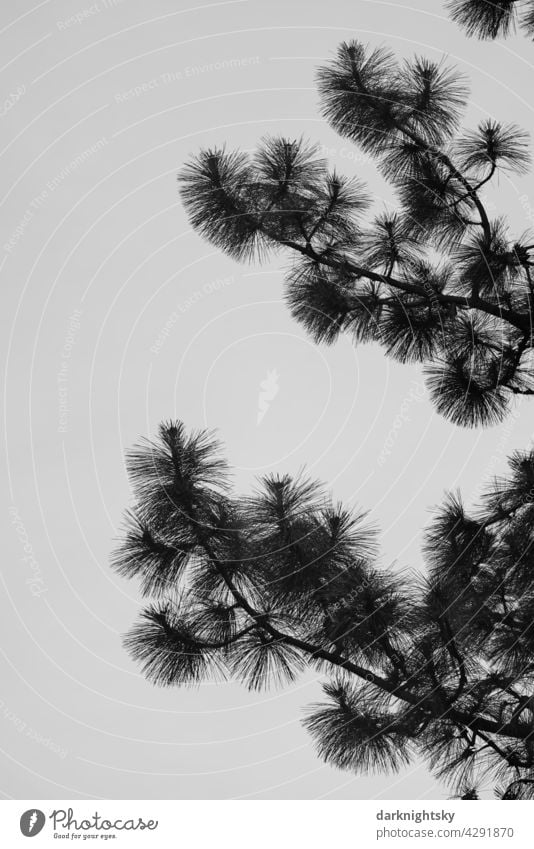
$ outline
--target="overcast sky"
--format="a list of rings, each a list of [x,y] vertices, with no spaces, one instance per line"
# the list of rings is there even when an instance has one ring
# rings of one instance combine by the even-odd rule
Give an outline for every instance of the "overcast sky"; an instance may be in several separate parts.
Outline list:
[[[178,197],[176,174],[189,155],[204,144],[252,149],[264,134],[304,135],[324,147],[336,169],[365,178],[379,210],[395,199],[367,158],[323,124],[313,74],[344,38],[391,46],[399,55],[446,56],[470,77],[472,92],[465,125],[489,116],[533,128],[531,42],[520,37],[492,44],[470,41],[445,17],[440,0],[299,2],[252,0],[177,5],[173,0],[20,3],[1,8],[1,258],[6,419],[4,491],[5,544],[0,721],[3,794],[15,798],[441,798],[444,792],[418,763],[396,776],[353,776],[322,765],[300,723],[304,707],[321,696],[318,678],[309,673],[289,689],[254,696],[236,684],[205,684],[196,690],[155,688],[142,677],[120,643],[142,604],[136,583],[120,579],[109,569],[109,557],[130,497],[123,452],[142,436],[153,436],[161,419],[182,418],[188,427],[218,428],[240,492],[249,490],[256,476],[267,471],[295,472],[304,465],[346,503],[368,510],[380,529],[384,566],[421,568],[421,531],[445,489],[460,488],[470,502],[483,480],[504,470],[506,454],[531,442],[534,401],[523,401],[503,425],[484,431],[460,431],[437,416],[426,395],[419,368],[396,365],[373,346],[355,348],[347,337],[333,347],[315,346],[291,319],[283,301],[283,255],[243,266],[218,253],[190,230]],[[534,195],[530,175],[518,182],[503,177],[487,198],[492,215],[508,214],[519,235],[534,221]],[[272,397],[266,409],[259,399],[263,391]]]

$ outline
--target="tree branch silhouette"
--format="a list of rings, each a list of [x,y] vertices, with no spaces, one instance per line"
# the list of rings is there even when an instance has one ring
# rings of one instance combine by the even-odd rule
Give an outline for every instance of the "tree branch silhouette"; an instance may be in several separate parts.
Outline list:
[[[292,314],[318,343],[333,343],[342,332],[351,335],[357,343],[375,342],[399,362],[424,362],[427,383],[438,412],[462,426],[488,425],[503,420],[514,396],[534,394],[534,373],[532,367],[532,236],[512,238],[504,218],[491,219],[479,191],[502,171],[524,174],[530,163],[527,134],[516,126],[485,119],[475,130],[460,131],[460,117],[468,95],[463,78],[445,65],[419,58],[399,64],[389,51],[352,41],[340,45],[335,59],[317,73],[323,114],[334,129],[369,154],[396,191],[400,206],[364,222],[371,202],[363,183],[329,171],[317,149],[301,140],[265,138],[253,156],[220,148],[203,150],[186,164],[180,175],[182,198],[194,230],[238,260],[261,258],[271,250],[285,250],[294,256],[287,278],[287,302]]]
[[[476,793],[479,783],[491,775],[499,785],[498,798],[534,798],[534,663],[533,588],[534,452],[511,455],[509,477],[493,482],[476,513],[467,515],[458,496],[449,494],[427,530],[425,547],[426,577],[379,568],[376,533],[363,513],[351,513],[329,499],[320,485],[304,477],[265,476],[252,496],[235,497],[229,485],[229,472],[213,434],[203,431],[188,434],[182,422],[163,423],[158,442],[145,441],[128,454],[128,467],[135,497],[134,509],[126,514],[126,531],[112,561],[120,575],[139,579],[142,594],[153,599],[124,641],[150,681],[164,686],[196,684],[211,677],[233,677],[253,689],[290,682],[308,666],[332,677],[324,686],[327,702],[312,708],[305,722],[323,759],[336,766],[355,770],[396,770],[418,753],[457,794]]]
[[[532,38],[534,34],[534,2],[530,0],[450,0],[445,5],[451,14],[451,18],[463,28],[468,36],[475,36],[481,39],[495,39],[513,34],[519,28],[526,35]]]

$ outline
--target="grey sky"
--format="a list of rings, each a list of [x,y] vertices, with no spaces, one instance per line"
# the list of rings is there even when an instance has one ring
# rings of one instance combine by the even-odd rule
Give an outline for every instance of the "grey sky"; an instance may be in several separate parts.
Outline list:
[[[469,41],[444,16],[440,0],[307,3],[255,0],[181,6],[170,0],[23,3],[0,10],[2,158],[0,262],[3,300],[6,422],[4,492],[5,541],[1,727],[2,793],[13,798],[371,798],[439,798],[442,791],[417,763],[398,776],[355,777],[321,765],[299,721],[304,707],[320,697],[320,686],[311,673],[288,690],[256,695],[234,684],[207,684],[196,690],[155,688],[143,679],[120,645],[141,604],[137,586],[115,577],[107,564],[129,496],[123,454],[141,435],[153,436],[160,420],[177,416],[190,427],[218,427],[240,490],[266,470],[295,472],[304,465],[333,489],[335,497],[367,509],[380,527],[384,564],[420,568],[420,532],[445,488],[461,488],[468,500],[475,496],[482,479],[504,469],[506,452],[531,442],[534,402],[524,401],[502,426],[485,431],[461,431],[437,417],[423,391],[420,369],[388,362],[376,347],[355,347],[345,338],[332,348],[314,346],[290,317],[282,300],[284,256],[245,267],[221,255],[190,231],[178,198],[176,173],[188,155],[202,145],[223,143],[251,150],[263,134],[307,135],[328,150],[332,166],[367,180],[379,208],[394,198],[371,164],[323,123],[318,111],[313,70],[348,37],[389,45],[401,55],[447,56],[469,75],[472,93],[466,125],[489,115],[533,128],[531,42],[521,38],[491,44]],[[508,213],[519,234],[533,224],[534,202],[531,176],[514,183],[503,177],[487,201],[494,214]]]

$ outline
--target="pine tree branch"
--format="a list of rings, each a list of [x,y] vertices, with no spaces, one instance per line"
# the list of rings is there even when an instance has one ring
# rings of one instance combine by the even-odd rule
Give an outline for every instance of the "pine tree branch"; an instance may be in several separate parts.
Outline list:
[[[453,660],[457,663],[459,671],[459,679],[456,691],[451,698],[452,704],[456,701],[464,690],[467,683],[467,674],[464,660],[460,653],[456,644],[451,626],[447,618],[444,616],[439,619],[440,630],[443,626],[445,633],[441,635],[444,640],[444,644]]]
[[[484,740],[486,744],[511,766],[517,768],[527,768],[531,766],[531,763],[520,760],[514,752],[508,752],[503,749],[492,739],[482,732],[478,731],[478,735]]]
[[[502,385],[506,386],[515,394],[534,394],[534,390],[528,389],[522,389],[519,387],[513,387],[509,385],[514,378],[521,363],[521,359],[525,351],[530,346],[530,336],[524,335],[517,345],[517,346],[514,352],[514,359],[510,365],[511,373],[506,375],[506,380],[502,381]]]
[[[463,712],[452,709],[447,715],[456,722],[465,725],[482,737],[483,732],[488,732],[500,736],[510,737],[518,740],[525,741],[532,739],[532,731],[528,730],[517,723],[501,723],[495,720],[490,720],[485,717],[473,717]]]
[[[386,634],[382,634],[379,641],[390,661],[394,670],[401,673],[404,676],[405,684],[408,678],[408,673],[406,663],[400,654],[393,648],[389,639]]]
[[[454,164],[447,154],[432,145],[427,144],[425,140],[412,131],[405,128],[402,124],[395,122],[397,129],[405,134],[417,145],[428,152],[439,162],[447,167],[451,175],[459,181],[466,191],[466,196],[472,199],[480,216],[480,223],[487,239],[491,239],[491,227],[488,215],[484,206],[478,195],[477,190]]]
[[[191,525],[198,538],[199,544],[223,579],[238,605],[254,620],[254,627],[263,629],[275,639],[301,651],[313,658],[323,660],[347,671],[398,699],[418,708],[433,718],[440,718],[445,710],[449,718],[460,725],[465,725],[478,733],[486,731],[496,734],[501,734],[521,740],[530,739],[531,733],[518,723],[501,723],[482,717],[472,717],[453,707],[450,698],[446,698],[445,703],[439,711],[428,695],[422,697],[406,688],[406,685],[399,685],[346,658],[338,651],[328,651],[307,641],[282,632],[269,621],[269,616],[256,610],[235,585],[228,571],[217,557],[207,537],[200,529],[200,524],[193,515],[189,515]]]
[[[465,775],[465,769],[497,769],[509,779],[534,763],[532,671],[524,659],[531,656],[534,637],[528,622],[529,589],[521,605],[521,595],[526,579],[518,564],[522,561],[522,532],[515,517],[526,501],[531,502],[534,453],[514,454],[508,488],[501,481],[487,492],[483,517],[474,520],[450,508],[435,533],[435,543],[446,542],[451,528],[464,521],[445,554],[448,563],[476,541],[479,533],[495,526],[459,568],[460,584],[473,577],[472,566],[484,564],[475,579],[474,598],[485,607],[479,622],[461,603],[445,617],[441,600],[414,588],[415,606],[411,613],[404,608],[409,595],[394,582],[381,584],[377,571],[364,572],[371,586],[374,575],[379,585],[353,608],[354,616],[340,617],[343,629],[360,628],[360,614],[372,616],[359,641],[336,640],[321,612],[321,600],[351,597],[361,571],[323,597],[322,571],[306,573],[296,593],[293,584],[283,584],[289,570],[306,569],[340,538],[342,545],[324,573],[326,579],[360,561],[362,540],[347,531],[334,535],[332,522],[314,483],[307,481],[282,492],[279,478],[265,479],[266,493],[245,503],[230,496],[216,442],[200,435],[187,439],[181,421],[160,428],[163,449],[135,451],[130,461],[136,495],[138,523],[152,521],[164,540],[185,539],[195,556],[193,582],[202,603],[187,591],[187,576],[171,578],[167,586],[185,587],[184,601],[192,605],[190,618],[176,605],[176,620],[166,614],[169,608],[151,608],[128,639],[135,657],[143,661],[145,674],[157,683],[194,683],[214,670],[232,668],[237,676],[257,687],[273,674],[291,679],[305,662],[313,669],[321,660],[331,674],[344,670],[339,687],[353,689],[355,701],[345,717],[328,708],[316,715],[315,728],[323,756],[349,769],[372,763],[395,769],[397,747],[406,752],[417,736],[442,775]],[[511,657],[511,674],[491,673],[493,664],[499,669],[516,637],[522,637]],[[306,512],[316,518],[322,532],[307,545],[301,533],[317,523],[299,518]],[[249,582],[242,564],[260,554],[259,579]],[[289,556],[262,565],[271,541]],[[264,588],[279,574],[283,588],[273,594]],[[527,343],[523,339],[516,353],[516,366]],[[165,559],[160,570],[166,571],[166,550],[153,553]],[[358,686],[348,685],[348,675],[358,678]],[[287,592],[288,610],[284,609],[284,588]],[[256,593],[261,585],[267,601]],[[202,563],[207,575],[196,573]],[[495,639],[488,636],[497,623]]]
[[[477,192],[485,185],[490,182],[496,172],[497,166],[496,162],[492,162],[490,170],[487,176],[480,181],[473,189]]]
[[[515,311],[504,309],[479,297],[459,296],[451,295],[440,292],[433,292],[431,297],[426,291],[424,287],[373,271],[360,266],[348,259],[339,260],[317,253],[311,245],[304,246],[290,239],[276,239],[280,244],[290,248],[325,266],[338,271],[347,271],[361,278],[388,285],[407,293],[420,296],[428,303],[434,300],[445,305],[452,305],[465,310],[479,310],[507,322],[524,332],[530,332],[532,328],[532,318],[528,315],[524,315]]]
[[[223,649],[233,644],[248,633],[256,630],[257,626],[254,624],[244,629],[225,640],[217,642],[211,642],[200,640],[199,641],[203,648],[210,649]]]
[[[529,785],[534,784],[534,779],[524,778],[520,778],[511,782],[506,788],[504,795],[508,794],[512,788],[518,785]]]
[[[191,504],[191,513],[187,516],[200,545],[213,565],[221,576],[236,602],[254,621],[259,626],[267,632],[274,638],[306,653],[315,658],[321,659],[352,673],[394,696],[409,703],[413,706],[420,706],[420,700],[418,696],[391,682],[379,675],[346,658],[338,651],[332,652],[301,639],[284,633],[272,625],[267,615],[256,610],[236,586],[228,571],[216,555],[206,535],[202,532],[200,524],[196,518]]]
[[[487,239],[491,238],[491,227],[486,210],[477,193],[476,187],[472,186],[468,180],[456,167],[448,156],[433,145],[428,143],[415,132],[407,127],[401,122],[390,116],[391,123],[396,129],[412,141],[420,150],[424,150],[433,156],[436,160],[446,166],[449,171],[463,186],[467,194],[473,201],[480,216],[480,223]],[[354,79],[362,94],[368,97],[374,96],[366,87],[357,68],[354,58],[351,63]]]
[[[529,292],[530,298],[531,310],[534,303],[534,283],[532,279],[532,276],[530,271],[529,264],[525,263],[524,268],[529,288]],[[527,251],[533,248],[531,245],[524,249]]]
[[[343,657],[338,651],[332,652],[319,647],[299,638],[284,633],[270,623],[268,615],[261,613],[254,608],[236,587],[227,571],[214,553],[210,545],[206,540],[202,540],[201,544],[208,557],[225,582],[239,606],[257,623],[274,638],[302,651],[315,658],[327,661],[348,671],[384,690],[414,705],[418,703],[418,697],[399,692],[399,688],[375,673]]]

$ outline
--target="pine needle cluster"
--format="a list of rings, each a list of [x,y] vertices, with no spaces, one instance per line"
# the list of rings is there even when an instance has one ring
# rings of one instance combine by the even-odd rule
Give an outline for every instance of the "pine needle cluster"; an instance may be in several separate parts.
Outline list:
[[[149,680],[161,686],[188,685],[231,677],[253,690],[290,684],[307,667],[325,674],[325,702],[311,707],[304,721],[321,757],[332,766],[358,772],[398,770],[416,756],[422,757],[437,776],[462,798],[477,798],[479,787],[493,781],[498,798],[534,798],[534,451],[511,455],[509,475],[489,485],[479,508],[469,515],[458,494],[450,494],[434,517],[425,537],[426,577],[384,569],[379,565],[376,532],[364,513],[354,513],[331,501],[321,485],[303,476],[265,475],[251,496],[234,496],[219,445],[212,432],[187,433],[181,421],[162,424],[158,441],[139,444],[127,457],[135,501],[112,564],[120,575],[136,579],[148,603],[124,643]]]
[[[341,44],[334,60],[318,71],[318,84],[323,114],[331,127],[369,154],[396,191],[398,207],[372,216],[370,194],[359,178],[348,178],[330,169],[316,148],[302,139],[264,138],[253,155],[216,148],[202,150],[185,165],[180,176],[182,198],[193,226],[203,237],[239,261],[264,257],[273,250],[284,250],[293,257],[286,280],[286,300],[291,313],[317,343],[333,344],[341,333],[350,335],[356,343],[379,343],[386,355],[404,363],[422,362],[431,396],[439,413],[461,426],[491,425],[502,421],[516,395],[534,394],[532,359],[532,326],[534,238],[527,233],[514,236],[504,217],[491,218],[484,204],[482,189],[501,172],[523,176],[530,164],[528,135],[517,126],[485,118],[475,129],[461,130],[461,116],[469,94],[463,78],[451,67],[419,57],[399,63],[390,51],[352,41]]]
[[[534,2],[530,0],[449,0],[445,7],[450,11],[451,18],[463,28],[468,36],[475,36],[481,39],[495,39],[499,37],[506,37],[515,33],[518,29],[530,38],[534,37]]]

